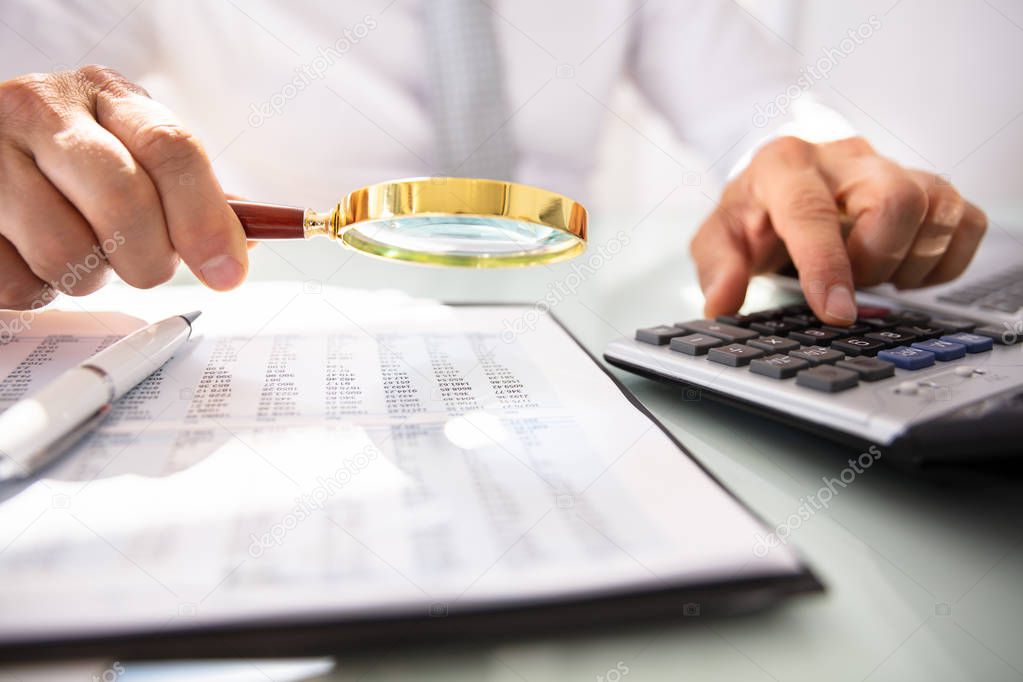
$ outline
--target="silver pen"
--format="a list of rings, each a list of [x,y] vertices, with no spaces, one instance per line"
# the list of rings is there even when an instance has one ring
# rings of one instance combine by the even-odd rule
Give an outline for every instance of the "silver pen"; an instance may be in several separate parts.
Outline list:
[[[32,475],[50,463],[93,429],[107,416],[113,403],[166,363],[189,340],[192,322],[200,315],[199,311],[162,320],[136,331],[96,354],[83,363],[65,372],[31,396],[17,402],[0,416],[0,481],[21,479]]]

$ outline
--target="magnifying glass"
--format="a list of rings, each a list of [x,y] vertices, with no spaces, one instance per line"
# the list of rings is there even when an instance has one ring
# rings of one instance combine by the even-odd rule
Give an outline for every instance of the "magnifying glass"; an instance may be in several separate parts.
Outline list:
[[[424,264],[482,268],[536,265],[556,262],[575,257],[586,248],[587,212],[583,206],[562,195],[531,186],[511,182],[474,178],[430,177],[391,181],[372,185],[348,193],[333,210],[325,212],[287,206],[233,200],[229,201],[250,240],[306,239],[322,235],[340,241],[343,245],[373,256]]]

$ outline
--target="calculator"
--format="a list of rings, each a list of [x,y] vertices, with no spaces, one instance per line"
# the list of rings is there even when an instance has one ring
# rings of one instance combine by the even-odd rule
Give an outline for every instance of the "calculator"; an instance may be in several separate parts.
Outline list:
[[[822,324],[802,300],[763,310],[708,319],[668,320],[638,329],[633,337],[614,340],[603,355],[610,364],[643,376],[686,386],[688,400],[704,396],[726,401],[858,448],[879,447],[889,462],[919,468],[1019,459],[1023,445],[1023,330],[978,306],[976,317],[960,301],[954,315],[939,304],[930,309],[906,306],[896,297],[860,292],[858,320],[847,328]],[[1001,290],[1023,291],[1023,271],[1013,271],[998,281]],[[990,301],[991,292],[979,292],[978,300]],[[799,287],[793,280],[786,287],[793,294]],[[1003,308],[1010,306],[1011,296],[1001,297]]]

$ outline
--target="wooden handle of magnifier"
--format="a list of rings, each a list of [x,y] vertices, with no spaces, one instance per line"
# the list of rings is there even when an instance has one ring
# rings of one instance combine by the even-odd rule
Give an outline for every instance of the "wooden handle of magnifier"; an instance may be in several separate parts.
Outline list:
[[[305,209],[296,207],[235,200],[227,200],[239,219],[248,238],[255,240],[304,239],[304,221]]]

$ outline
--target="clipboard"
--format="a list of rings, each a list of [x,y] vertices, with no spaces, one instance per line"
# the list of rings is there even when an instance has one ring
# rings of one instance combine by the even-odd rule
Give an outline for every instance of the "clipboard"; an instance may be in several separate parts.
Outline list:
[[[643,623],[703,619],[763,609],[795,595],[819,592],[824,589],[812,571],[787,548],[779,550],[790,554],[784,562],[748,569],[619,581],[597,582],[573,589],[568,585],[501,595],[495,598],[418,600],[414,603],[369,604],[353,608],[294,609],[277,603],[245,613],[197,621],[173,617],[158,625],[50,631],[40,630],[28,636],[14,636],[0,629],[0,661],[105,656],[123,658],[180,658],[325,655],[378,647],[437,645],[441,643],[531,637],[557,632],[631,626]],[[766,526],[689,453],[683,445],[552,315],[544,315],[536,328],[545,327],[546,338],[530,340],[547,343],[560,333],[579,359],[574,371],[587,364],[589,381],[606,382],[635,418],[650,425],[644,436],[651,443],[667,443],[678,463],[720,495],[719,502],[749,517],[757,528],[766,533]],[[455,320],[462,314],[497,333],[496,320],[520,320],[533,306],[459,304],[437,308],[401,307],[401,317],[421,316],[427,325],[435,325],[437,313]],[[17,586],[8,581],[2,591],[8,593]],[[3,557],[0,553],[0,577],[5,577]],[[253,589],[250,596],[257,600],[260,591]],[[515,346],[521,339],[513,339],[506,345]],[[5,509],[0,504],[0,521]]]

